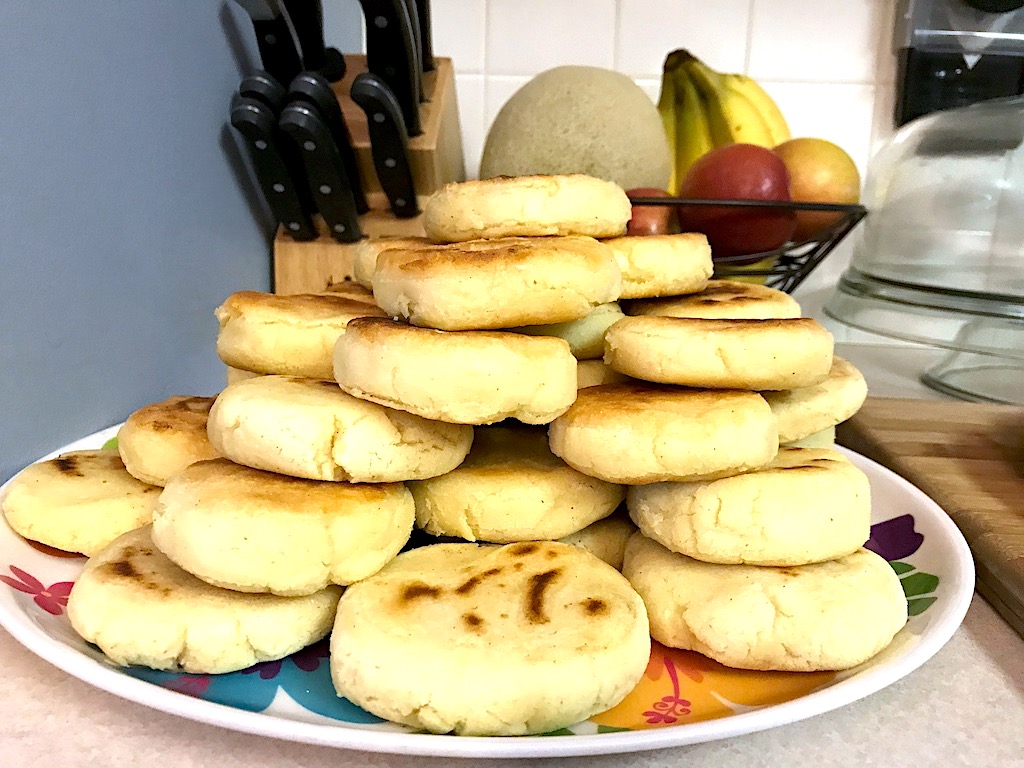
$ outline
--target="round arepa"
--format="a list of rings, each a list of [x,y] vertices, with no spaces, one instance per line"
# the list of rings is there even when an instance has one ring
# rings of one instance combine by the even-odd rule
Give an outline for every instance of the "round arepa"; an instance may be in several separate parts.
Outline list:
[[[487,179],[448,183],[434,193],[424,206],[423,223],[427,237],[438,243],[517,236],[583,235],[598,238],[623,235],[631,215],[631,204],[624,190],[613,182],[582,174],[550,175],[500,176]]]
[[[605,336],[605,361],[618,371],[632,377],[654,382],[692,387],[751,390],[780,390],[815,385],[826,378],[833,361],[833,336],[812,318],[772,319],[715,319],[650,316],[627,317],[610,327]]]
[[[549,425],[549,442],[552,452],[583,473],[611,482],[631,485],[719,477],[763,467],[773,460],[779,448],[775,419],[763,398],[755,392],[687,389],[637,382],[591,386],[578,391],[577,399],[568,410]]]
[[[625,488],[582,474],[551,453],[545,429],[512,423],[475,428],[473,448],[461,465],[445,475],[407,483],[415,501],[417,526],[436,536],[456,536],[468,541],[503,543],[531,540],[557,539],[576,532],[613,512],[625,498]]]
[[[581,319],[592,313],[597,306],[618,300],[621,286],[621,276],[612,249],[591,237],[570,236],[541,238],[507,238],[451,244],[387,249],[378,256],[373,281],[374,300],[392,316],[401,318],[417,326],[447,330],[503,329],[517,326],[560,323]]]
[[[490,424],[510,417],[532,424],[547,423],[565,411],[577,397],[576,362],[566,341],[552,337],[537,337],[504,331],[443,331],[426,329],[383,318],[364,318],[355,320],[335,347],[335,377],[342,390],[356,397],[430,419],[457,424]]]
[[[330,631],[342,589],[333,585],[310,595],[291,597],[237,592],[210,585],[179,568],[152,543],[150,525],[120,536],[87,561],[70,594],[66,612],[73,628],[83,639],[98,646],[111,661],[121,666],[140,665],[155,669],[201,674],[219,674],[245,669],[259,662],[281,659],[325,637]]]
[[[11,528],[25,538],[65,551],[92,555],[122,534],[150,523],[161,488],[137,479],[128,473],[116,448],[66,452],[54,459],[33,463],[13,477],[7,484],[0,502],[0,508]]]
[[[841,557],[859,549],[870,536],[870,489],[867,476],[840,453],[829,449],[781,448],[773,461],[764,468],[728,477],[701,482],[667,482],[628,488],[627,503],[631,518],[645,535],[675,552],[706,562],[781,566],[807,564]]]
[[[450,471],[466,457],[472,441],[472,427],[429,420],[406,412],[385,407],[347,394],[334,382],[270,375],[241,381],[225,388],[218,396],[209,415],[208,430],[211,442],[221,455],[243,465],[300,478],[358,482],[393,482],[430,477]]]
[[[284,295],[247,291],[241,291],[233,294],[214,311],[220,326],[216,344],[216,351],[221,360],[230,367],[262,374],[276,374],[330,380],[332,376],[332,353],[334,344],[352,318],[367,316],[386,316],[386,312],[368,301],[336,292]]]
[[[652,637],[665,646],[700,652],[724,665],[740,669],[794,671],[843,670],[865,662],[886,647],[907,621],[907,603],[898,575],[884,558],[864,548],[834,560],[800,566],[775,567],[705,563],[673,552],[638,532],[628,541],[622,571],[643,598],[648,612]]]
[[[117,435],[117,448],[127,470],[132,476],[149,484],[164,486],[169,479],[194,462],[215,458],[219,455],[209,442],[207,431],[208,414],[216,398],[196,396],[174,396],[165,400],[145,406],[133,412],[119,429]]]
[[[673,296],[667,295],[662,298],[638,299],[624,304],[624,312],[629,315],[650,315],[714,319],[781,319],[802,317],[802,311],[798,302],[785,292],[763,285],[733,280],[715,279],[709,281],[702,291],[686,295]]]
[[[223,458],[194,464],[168,482],[154,511],[152,536],[155,545],[176,564],[206,582],[238,591],[294,595],[310,594],[333,584],[345,586],[375,573],[402,550],[411,533],[415,516],[413,497],[402,483],[342,483],[295,478],[238,465]]]
[[[330,668],[337,693],[377,716],[430,732],[463,735],[516,735],[544,733],[576,723],[619,703],[636,684],[647,666],[651,646],[646,610],[638,595],[615,569],[580,548],[556,542],[526,542],[506,545],[438,544],[404,552],[375,575],[348,588],[339,605],[331,641]]]

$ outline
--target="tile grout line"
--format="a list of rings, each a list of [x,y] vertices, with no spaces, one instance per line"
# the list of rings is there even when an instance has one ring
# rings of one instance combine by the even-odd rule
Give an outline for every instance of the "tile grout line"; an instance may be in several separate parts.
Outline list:
[[[482,36],[483,44],[483,50],[482,73],[486,79],[489,75],[489,59],[488,30],[489,14],[488,12],[489,4],[488,0],[481,0],[482,6],[482,29],[479,31]]]
[[[483,39],[483,50],[482,73],[483,82],[481,92],[482,105],[481,110],[482,136],[485,137],[489,128],[488,123],[488,101],[490,86],[488,31],[489,15],[489,0],[481,0],[482,6],[482,28],[480,32]]]

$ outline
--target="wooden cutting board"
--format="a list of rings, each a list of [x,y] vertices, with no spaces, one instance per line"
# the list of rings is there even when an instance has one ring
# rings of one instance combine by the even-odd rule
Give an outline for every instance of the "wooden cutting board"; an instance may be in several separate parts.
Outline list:
[[[837,429],[837,442],[872,459],[902,475],[936,501],[948,513],[966,537],[975,558],[978,590],[1023,637],[1024,633],[1024,408],[962,402],[930,401],[889,398],[869,398],[860,411]]]

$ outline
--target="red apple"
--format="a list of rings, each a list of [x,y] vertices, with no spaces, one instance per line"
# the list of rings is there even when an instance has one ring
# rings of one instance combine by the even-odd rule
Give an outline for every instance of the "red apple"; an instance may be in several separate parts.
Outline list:
[[[790,201],[789,175],[783,160],[769,149],[749,144],[737,143],[716,148],[698,159],[690,168],[680,186],[679,196],[687,198],[772,201]],[[796,226],[795,211],[778,208],[725,207],[713,206],[680,206],[678,212],[681,228],[685,231],[701,232],[707,235],[714,258],[761,253],[780,247],[792,237]]]
[[[671,221],[674,211],[672,205],[633,205],[631,211],[631,218],[627,226],[626,235],[642,236],[668,234],[671,230]],[[639,197],[672,197],[670,193],[664,189],[647,187],[629,189],[625,192],[630,198]]]

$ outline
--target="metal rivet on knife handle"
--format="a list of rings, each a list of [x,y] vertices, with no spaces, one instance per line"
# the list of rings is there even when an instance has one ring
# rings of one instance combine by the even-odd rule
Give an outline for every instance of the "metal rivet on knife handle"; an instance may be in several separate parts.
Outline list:
[[[349,130],[336,95],[325,77],[315,72],[304,72],[295,77],[288,87],[288,99],[303,101],[315,107],[323,118],[345,166],[346,172],[358,212],[365,213],[369,210],[369,205],[364,193],[358,162]]]
[[[278,224],[283,227],[297,240],[312,240],[318,235],[312,221],[310,200],[299,192],[306,184],[304,174],[297,164],[289,160],[287,142],[277,141],[276,115],[261,101],[236,94],[231,102],[230,121],[232,126],[246,141],[255,174],[264,198]]]

